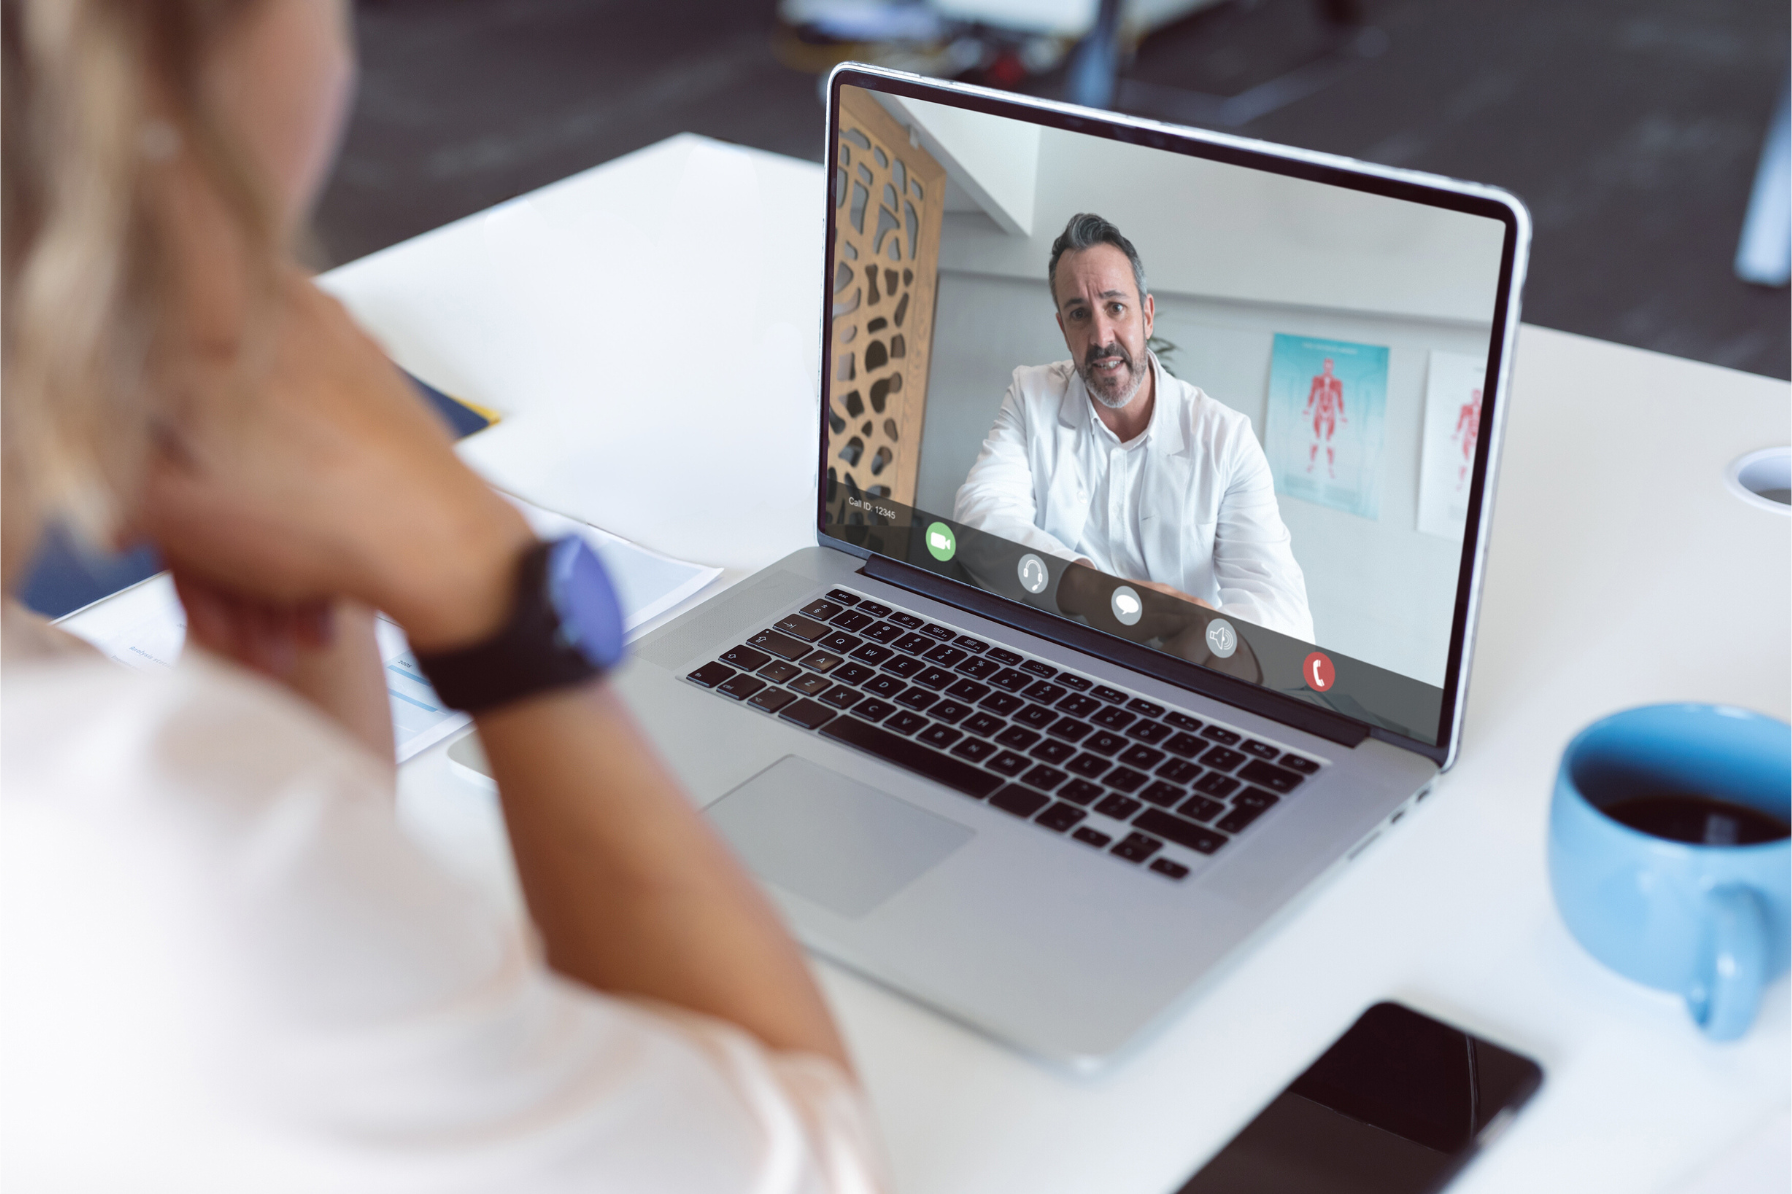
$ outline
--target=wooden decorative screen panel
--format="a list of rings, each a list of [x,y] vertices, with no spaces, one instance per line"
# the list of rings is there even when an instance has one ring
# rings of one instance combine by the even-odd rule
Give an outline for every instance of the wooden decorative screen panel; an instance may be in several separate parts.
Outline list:
[[[828,385],[830,440],[829,476],[850,494],[884,497],[913,506],[926,394],[946,172],[868,93],[848,86],[842,89],[841,136],[834,187],[836,238],[833,257],[832,372]]]

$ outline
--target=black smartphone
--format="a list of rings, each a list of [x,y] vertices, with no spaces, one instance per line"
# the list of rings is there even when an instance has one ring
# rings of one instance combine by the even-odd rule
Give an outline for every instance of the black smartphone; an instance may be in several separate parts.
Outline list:
[[[1542,1083],[1542,1071],[1535,1061],[1395,1003],[1383,1001],[1367,1010],[1349,1030],[1182,1187],[1178,1194],[1426,1194],[1442,1189],[1479,1149],[1490,1143]]]

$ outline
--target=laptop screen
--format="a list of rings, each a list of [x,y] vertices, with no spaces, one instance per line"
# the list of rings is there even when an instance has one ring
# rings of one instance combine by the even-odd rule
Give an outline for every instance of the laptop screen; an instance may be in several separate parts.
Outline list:
[[[1518,226],[1511,205],[1477,188],[1439,188],[1142,123],[1103,119],[851,71],[834,78],[821,533],[863,553],[886,557],[1430,747],[1448,737],[1456,698]]]

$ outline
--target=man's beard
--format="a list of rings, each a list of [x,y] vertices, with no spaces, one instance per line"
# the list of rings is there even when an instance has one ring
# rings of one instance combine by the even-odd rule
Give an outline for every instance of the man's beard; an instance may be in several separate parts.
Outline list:
[[[1109,345],[1092,347],[1087,353],[1080,373],[1091,396],[1099,403],[1107,408],[1117,410],[1126,407],[1135,398],[1145,379],[1144,371],[1137,369],[1129,352],[1124,346],[1117,342]],[[1097,380],[1096,366],[1098,362],[1111,358],[1119,358],[1126,366],[1132,382],[1122,391],[1112,394],[1104,392]]]

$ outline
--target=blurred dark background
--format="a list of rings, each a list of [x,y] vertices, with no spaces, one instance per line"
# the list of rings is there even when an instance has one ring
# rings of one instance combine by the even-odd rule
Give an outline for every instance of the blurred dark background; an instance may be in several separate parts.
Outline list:
[[[1785,0],[1229,0],[1158,30],[1122,54],[1116,108],[1498,185],[1517,193],[1534,213],[1535,238],[1524,312],[1526,321],[1781,378],[1792,374],[1792,311],[1786,291],[1741,283],[1731,268],[1768,120],[1786,80],[1790,16]],[[874,52],[781,19],[774,0],[363,0],[356,11],[363,71],[359,108],[317,222],[323,255],[339,264],[681,131],[819,161],[824,131],[816,74],[837,58]],[[1065,94],[1066,67],[1051,46],[959,31],[947,51],[909,57],[938,72],[1052,97]]]

